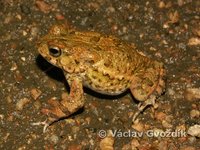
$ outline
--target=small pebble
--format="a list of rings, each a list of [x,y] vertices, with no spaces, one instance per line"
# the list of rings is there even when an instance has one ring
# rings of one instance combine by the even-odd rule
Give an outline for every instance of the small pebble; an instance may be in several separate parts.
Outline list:
[[[17,13],[16,18],[19,20],[23,19],[22,18],[22,16],[18,14]]]
[[[155,116],[156,119],[161,121],[165,119],[166,118],[166,114],[162,112],[157,112],[156,111]]]
[[[51,8],[52,8],[51,5],[50,5],[44,1],[38,0],[35,2],[35,3],[38,9],[44,13],[46,13],[46,14],[50,12]]]
[[[135,149],[139,147],[140,145],[139,141],[137,139],[133,139],[131,142],[131,149]]]
[[[185,97],[188,101],[192,101],[198,99],[200,99],[200,88],[187,88],[185,91]]]
[[[101,150],[114,150],[114,146],[113,148],[114,144],[114,137],[113,139],[111,132],[110,135],[108,130],[108,134],[107,137],[106,137],[100,141],[100,145],[99,145]]]
[[[170,20],[170,21],[168,22],[173,24],[179,22],[179,15],[178,11],[173,12],[169,13],[169,16],[168,16]]]
[[[13,63],[10,69],[12,71],[16,70],[18,67],[16,63]]]
[[[177,0],[178,5],[181,6],[184,4],[184,0]]]
[[[31,89],[31,95],[34,100],[36,100],[41,94],[42,92],[38,89],[35,88]]]
[[[162,1],[160,1],[158,5],[158,7],[162,9],[163,8],[165,8],[165,3]]]
[[[16,109],[18,110],[22,110],[26,104],[28,104],[30,101],[31,100],[27,98],[23,98],[19,100],[16,105]]]
[[[132,126],[132,128],[139,132],[145,131],[144,130],[144,124],[140,122],[136,123],[135,122]]]
[[[200,45],[200,38],[196,37],[193,37],[189,39],[188,44],[188,45],[193,46],[195,46]]]
[[[11,103],[12,101],[11,96],[10,95],[6,97],[7,103]]]
[[[22,74],[17,70],[14,75],[14,77],[16,81],[16,82],[20,82],[23,78]]]
[[[162,126],[167,129],[169,129],[173,127],[173,125],[169,122],[167,120],[163,120],[162,122]]]
[[[57,13],[55,17],[56,17],[57,20],[64,20],[65,18],[62,14],[58,13]]]
[[[199,137],[200,139],[200,125],[196,125],[189,127],[189,128],[187,133],[192,136]]]
[[[185,131],[186,129],[186,128],[185,124],[180,124],[182,125],[176,126],[176,130],[181,130]]]
[[[21,60],[25,62],[26,60],[26,58],[25,57],[21,57]]]
[[[199,111],[195,109],[194,109],[190,111],[190,117],[193,118],[199,118],[200,116],[200,111]]]

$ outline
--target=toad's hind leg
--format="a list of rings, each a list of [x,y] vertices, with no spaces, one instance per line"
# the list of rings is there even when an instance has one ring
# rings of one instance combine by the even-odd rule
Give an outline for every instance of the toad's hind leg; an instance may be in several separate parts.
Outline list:
[[[138,106],[138,111],[134,114],[133,119],[132,121],[135,122],[135,121],[138,116],[147,106],[151,105],[155,107],[156,107],[155,102],[156,98],[163,93],[164,85],[163,77],[165,73],[161,63],[157,63],[157,61],[154,65],[145,70],[145,73],[139,78],[137,78],[133,79],[130,88],[131,92],[135,99],[136,99],[140,102]]]
[[[75,79],[71,79],[70,83],[70,94],[66,96],[63,96],[61,101],[60,102],[56,100],[50,99],[48,103],[52,106],[51,109],[45,109],[46,113],[49,115],[53,115],[54,120],[43,124],[45,125],[43,131],[47,130],[45,129],[54,122],[59,120],[59,119],[67,117],[72,114],[76,112],[78,110],[84,106],[84,99],[83,90],[82,81],[76,78]]]

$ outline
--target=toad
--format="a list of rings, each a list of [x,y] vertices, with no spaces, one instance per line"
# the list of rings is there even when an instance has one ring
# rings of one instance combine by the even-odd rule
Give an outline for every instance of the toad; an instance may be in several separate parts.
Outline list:
[[[134,115],[132,120],[135,121],[137,117],[147,106],[151,105],[155,106],[155,101],[163,92],[165,88],[165,83],[163,78],[165,74],[165,70],[162,63],[147,57],[139,52],[135,46],[122,41],[116,37],[105,35],[95,32],[83,32],[67,29],[62,25],[54,25],[50,30],[48,34],[41,38],[37,45],[39,53],[50,63],[62,69],[66,79],[70,87],[70,94],[60,101],[53,100],[49,103],[52,105],[52,109],[47,109],[48,113],[54,115],[57,119],[69,116],[84,106],[85,101],[84,96],[83,86],[87,87],[99,93],[111,95],[118,95],[129,89],[135,99],[139,101],[138,110]]]

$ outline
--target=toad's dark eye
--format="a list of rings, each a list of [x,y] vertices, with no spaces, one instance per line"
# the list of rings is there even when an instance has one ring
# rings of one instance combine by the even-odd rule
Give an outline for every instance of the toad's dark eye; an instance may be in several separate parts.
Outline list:
[[[50,47],[49,50],[49,54],[54,57],[59,57],[61,54],[61,49],[57,47]]]

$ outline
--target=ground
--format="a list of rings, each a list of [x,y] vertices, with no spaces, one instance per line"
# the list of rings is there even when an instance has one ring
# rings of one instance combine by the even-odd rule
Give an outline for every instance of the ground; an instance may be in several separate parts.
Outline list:
[[[70,150],[91,149],[122,149],[126,150],[133,149],[145,150],[154,149],[172,149],[191,150],[200,149],[200,104],[200,15],[200,1],[194,0],[163,0],[151,1],[129,0],[119,1],[99,0],[95,1],[89,0],[68,1],[56,0],[32,0],[28,1],[22,0],[6,0],[0,2],[0,90],[0,137],[0,149],[16,149],[20,150],[27,149],[66,149]],[[122,95],[113,97],[100,95],[90,90],[85,89],[86,104],[84,108],[68,118],[55,123],[49,127],[44,134],[42,126],[34,126],[33,123],[45,121],[48,117],[45,113],[44,108],[48,108],[48,100],[53,98],[60,99],[61,95],[69,89],[61,70],[52,66],[39,55],[36,47],[37,39],[47,33],[50,26],[59,23],[63,23],[69,26],[67,27],[81,30],[94,31],[116,36],[125,41],[136,45],[140,51],[144,53],[149,57],[156,59],[164,63],[167,71],[166,82],[166,91],[158,100],[158,108],[153,112],[149,107],[140,115],[137,123],[132,125],[131,118],[133,114],[137,109],[137,103],[128,91]],[[178,133],[173,136],[167,133]],[[108,134],[104,138],[104,130]]]

